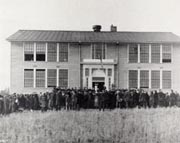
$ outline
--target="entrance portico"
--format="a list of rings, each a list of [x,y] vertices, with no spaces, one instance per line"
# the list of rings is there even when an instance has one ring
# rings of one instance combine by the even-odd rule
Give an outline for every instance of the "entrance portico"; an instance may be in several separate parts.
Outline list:
[[[96,85],[101,91],[104,87],[105,86],[107,90],[111,89],[112,88],[112,84],[114,84],[114,64],[115,64],[114,60],[110,59],[104,59],[101,61],[98,59],[84,59],[82,65],[83,63],[83,87],[90,88],[95,88]]]

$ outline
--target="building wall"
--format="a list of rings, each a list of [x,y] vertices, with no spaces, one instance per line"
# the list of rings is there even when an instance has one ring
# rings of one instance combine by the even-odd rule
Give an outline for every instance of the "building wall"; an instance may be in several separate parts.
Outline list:
[[[23,42],[12,42],[11,45],[11,85],[10,92],[13,93],[15,92],[18,93],[47,92],[46,91],[52,90],[52,88],[24,88],[24,69],[52,69],[50,68],[57,69],[68,69],[69,75],[68,79],[69,87],[78,87],[82,86],[83,65],[79,64],[85,59],[91,59],[91,44],[70,44],[69,51],[68,62],[61,63],[59,62],[26,62],[23,60],[24,56],[23,49]],[[176,90],[180,92],[180,73],[179,75],[180,67],[180,60],[179,56],[180,50],[180,45],[175,44],[172,51],[172,63],[162,63],[158,64],[146,63],[128,63],[128,44],[107,44],[106,49],[106,59],[113,59],[117,62],[114,65],[114,83],[117,88],[128,88],[128,71],[131,70],[161,70],[159,71],[168,70],[172,70],[172,89]]]
[[[179,81],[180,83],[180,77],[179,73],[180,69],[180,60],[179,56],[180,50],[180,45],[174,45],[172,49],[172,63],[161,63],[157,64],[151,63],[128,63],[128,45],[119,45],[118,50],[119,48],[119,58],[117,67],[118,71],[116,71],[117,73],[117,77],[119,80],[119,85],[117,82],[117,87],[120,88],[128,88],[128,71],[131,70],[149,70],[149,72],[152,70],[158,70],[161,72],[164,70],[169,70],[171,71],[172,79],[172,90],[173,89],[180,92],[180,86]],[[168,93],[171,89],[161,89],[166,92],[167,91]],[[119,74],[119,78],[118,76]]]
[[[180,92],[180,56],[179,58],[180,52],[180,45],[178,44],[174,44],[173,53],[172,57],[173,55],[172,64],[173,64],[172,69],[173,69],[172,76],[173,80],[172,81],[173,86],[172,90],[173,89],[179,92]]]
[[[27,93],[38,92],[36,93],[50,91],[53,89],[51,88],[24,88],[24,69],[68,69],[68,85],[70,88],[73,87],[80,87],[80,52],[79,45],[73,44],[72,43],[69,47],[69,51],[68,62],[48,62],[42,61],[44,62],[24,61],[23,43],[12,42],[11,45],[11,82],[10,93]]]
[[[11,71],[10,78],[10,93],[18,92],[18,93],[22,91],[23,89],[22,84],[23,86],[23,74],[24,76],[23,71],[23,43],[21,42],[12,42],[11,45],[11,69],[10,73]]]

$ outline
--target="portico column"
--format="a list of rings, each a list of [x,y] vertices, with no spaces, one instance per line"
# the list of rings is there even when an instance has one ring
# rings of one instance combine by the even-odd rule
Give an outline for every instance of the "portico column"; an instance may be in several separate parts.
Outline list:
[[[114,84],[114,77],[115,79],[114,74],[114,65],[112,68],[112,72],[111,83],[111,87],[112,89],[112,84]]]
[[[138,89],[140,89],[140,69],[138,69]]]
[[[88,83],[89,86],[88,87],[92,89],[92,68],[89,68],[89,72]]]
[[[108,81],[109,80],[108,73],[108,68],[105,68],[105,86],[107,90],[109,90],[109,86]]]

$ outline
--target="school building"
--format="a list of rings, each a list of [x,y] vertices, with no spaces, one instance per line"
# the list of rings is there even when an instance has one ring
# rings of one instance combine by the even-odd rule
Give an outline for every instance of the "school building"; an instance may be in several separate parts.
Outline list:
[[[104,85],[107,90],[114,88],[126,89],[129,88],[141,88],[149,90],[157,90],[161,89],[164,91],[168,91],[172,89],[180,91],[180,37],[170,32],[129,32],[117,31],[117,27],[113,26],[110,27],[110,31],[102,31],[100,25],[94,25],[92,31],[62,31],[40,30],[19,30],[8,38],[7,39],[11,44],[11,64],[10,93],[26,93],[51,91],[53,87],[70,88],[93,88],[96,84],[100,90]]]

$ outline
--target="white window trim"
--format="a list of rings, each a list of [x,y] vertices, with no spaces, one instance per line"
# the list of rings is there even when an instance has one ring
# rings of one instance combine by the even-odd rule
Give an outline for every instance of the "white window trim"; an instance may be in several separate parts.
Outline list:
[[[93,59],[93,54],[92,56],[93,52],[92,54],[93,47],[93,43],[91,43],[91,48],[90,55],[90,59]]]
[[[47,72],[47,68],[45,68],[45,88],[49,87],[48,86],[47,83],[48,85],[47,80],[48,80],[47,77],[48,79]]]
[[[36,42],[34,42],[34,62],[36,62]]]
[[[34,88],[36,88],[36,68],[33,69],[34,73]]]
[[[56,61],[59,62],[59,43],[57,43],[57,57]]]
[[[149,63],[151,63],[151,53],[152,55],[151,50],[151,44],[149,44]]]
[[[105,50],[104,53],[105,51],[104,56],[105,54],[105,59],[107,59],[107,43],[104,43]]]
[[[151,78],[151,74],[152,70],[149,70],[149,89],[151,89],[152,88],[151,83],[152,83]]]
[[[140,89],[140,69],[137,69],[138,73],[138,78],[137,76],[138,80],[137,88]]]
[[[140,63],[140,44],[138,44],[138,59],[137,63]]]
[[[171,89],[174,89],[173,80],[173,70],[169,70],[171,71]]]
[[[162,50],[162,44],[160,44],[160,64],[164,63],[162,61],[162,53],[163,55]]]
[[[25,50],[24,41],[23,43],[23,62],[27,62],[25,60]],[[33,52],[33,54],[34,54],[34,53]],[[33,56],[33,58],[34,58],[34,57]],[[33,60],[34,62],[34,59]]]
[[[127,44],[127,63],[130,63],[129,58],[129,44]],[[119,53],[118,52],[118,54],[119,54]]]
[[[45,46],[45,62],[48,62],[48,43],[46,41]]]
[[[163,83],[162,74],[162,69],[160,69],[160,89],[162,89],[162,81]]]
[[[57,75],[56,74],[57,82],[56,80],[57,84],[56,82],[57,87],[59,87],[59,68],[56,69]]]
[[[173,44],[171,44],[171,63],[173,63],[173,54],[174,48]]]
[[[68,52],[67,50],[68,54],[67,61],[66,63],[68,63],[70,59],[69,60],[70,54],[70,43],[68,43]]]

